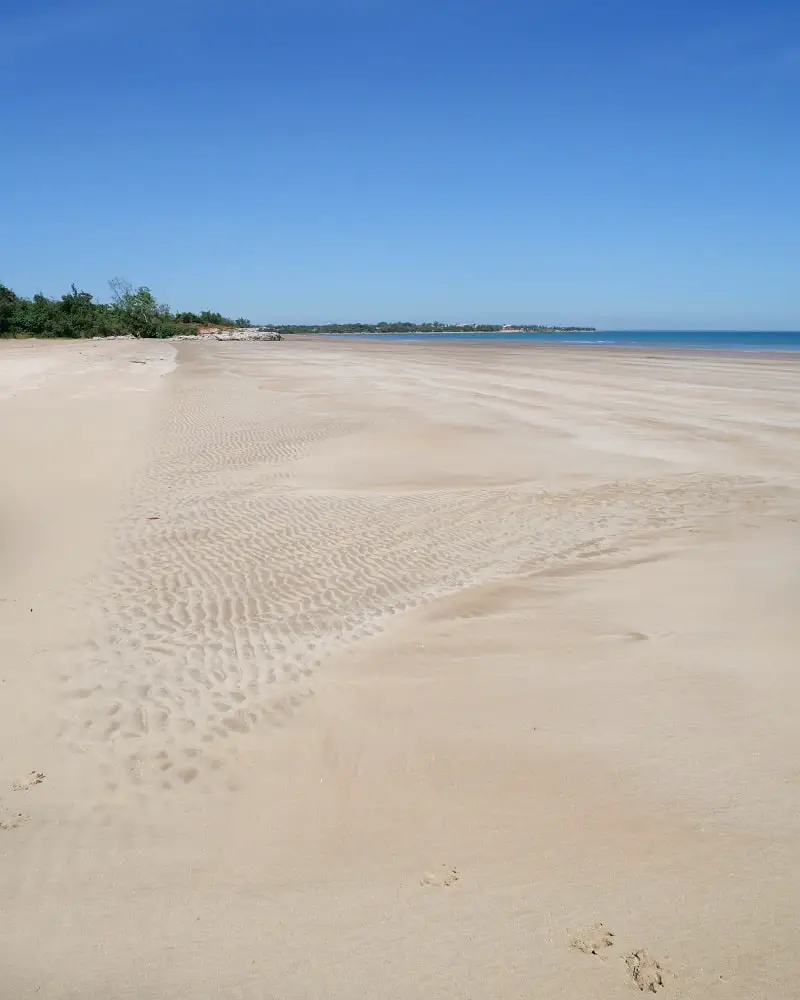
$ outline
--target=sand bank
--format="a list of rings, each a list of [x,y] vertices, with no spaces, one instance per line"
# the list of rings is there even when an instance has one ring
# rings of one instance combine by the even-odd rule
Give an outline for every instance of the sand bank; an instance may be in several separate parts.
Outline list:
[[[800,358],[665,354],[524,346],[311,342],[271,344],[0,344],[3,562],[0,568],[0,864],[3,888],[0,996],[54,998],[510,998],[623,998],[651,988],[672,998],[784,998],[795,993],[800,970],[795,931],[800,877],[798,609],[800,605]]]

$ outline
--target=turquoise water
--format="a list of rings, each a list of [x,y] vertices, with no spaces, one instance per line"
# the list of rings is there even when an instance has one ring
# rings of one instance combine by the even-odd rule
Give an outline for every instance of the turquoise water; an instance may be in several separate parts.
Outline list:
[[[800,331],[734,331],[648,331],[599,331],[592,333],[539,334],[535,333],[456,333],[434,334],[425,333],[358,335],[335,335],[342,339],[365,339],[404,342],[433,341],[507,342],[522,343],[571,344],[684,349],[739,351],[800,351]]]

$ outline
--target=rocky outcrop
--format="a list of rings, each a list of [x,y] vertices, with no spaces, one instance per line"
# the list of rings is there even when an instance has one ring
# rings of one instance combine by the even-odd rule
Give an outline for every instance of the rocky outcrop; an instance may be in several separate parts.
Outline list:
[[[231,330],[210,328],[204,329],[195,334],[179,335],[168,339],[174,341],[188,341],[205,340],[228,341],[279,341],[284,338],[276,331],[258,327],[252,327]]]

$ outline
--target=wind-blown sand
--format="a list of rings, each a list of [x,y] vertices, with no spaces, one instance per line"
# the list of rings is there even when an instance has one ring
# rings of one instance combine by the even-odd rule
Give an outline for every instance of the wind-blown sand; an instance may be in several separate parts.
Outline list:
[[[800,358],[480,345],[367,343],[185,344],[0,344],[0,540],[0,734],[0,997],[68,1000],[393,998],[496,1000],[625,998],[643,991],[686,1000],[783,1000],[800,992],[797,922],[800,893]]]

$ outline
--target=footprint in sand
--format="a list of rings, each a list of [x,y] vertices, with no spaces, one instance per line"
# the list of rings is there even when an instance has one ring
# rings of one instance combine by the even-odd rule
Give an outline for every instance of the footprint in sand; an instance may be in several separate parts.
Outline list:
[[[11,831],[23,825],[29,819],[23,812],[15,812],[1,805],[0,806],[0,831]]]
[[[450,866],[442,866],[441,869],[430,870],[425,873],[420,880],[420,884],[425,887],[430,887],[443,888],[450,887],[459,881],[461,877],[461,873],[455,868]]]
[[[32,771],[27,777],[19,781],[13,783],[12,787],[14,791],[26,791],[36,785],[42,783],[45,779],[44,773],[36,771]]]
[[[588,955],[595,955],[604,958],[604,952],[614,944],[614,934],[602,923],[598,923],[588,928],[578,931],[570,938],[570,946]]]
[[[654,993],[664,985],[662,969],[659,963],[643,949],[632,952],[625,959],[630,977],[640,991]]]

